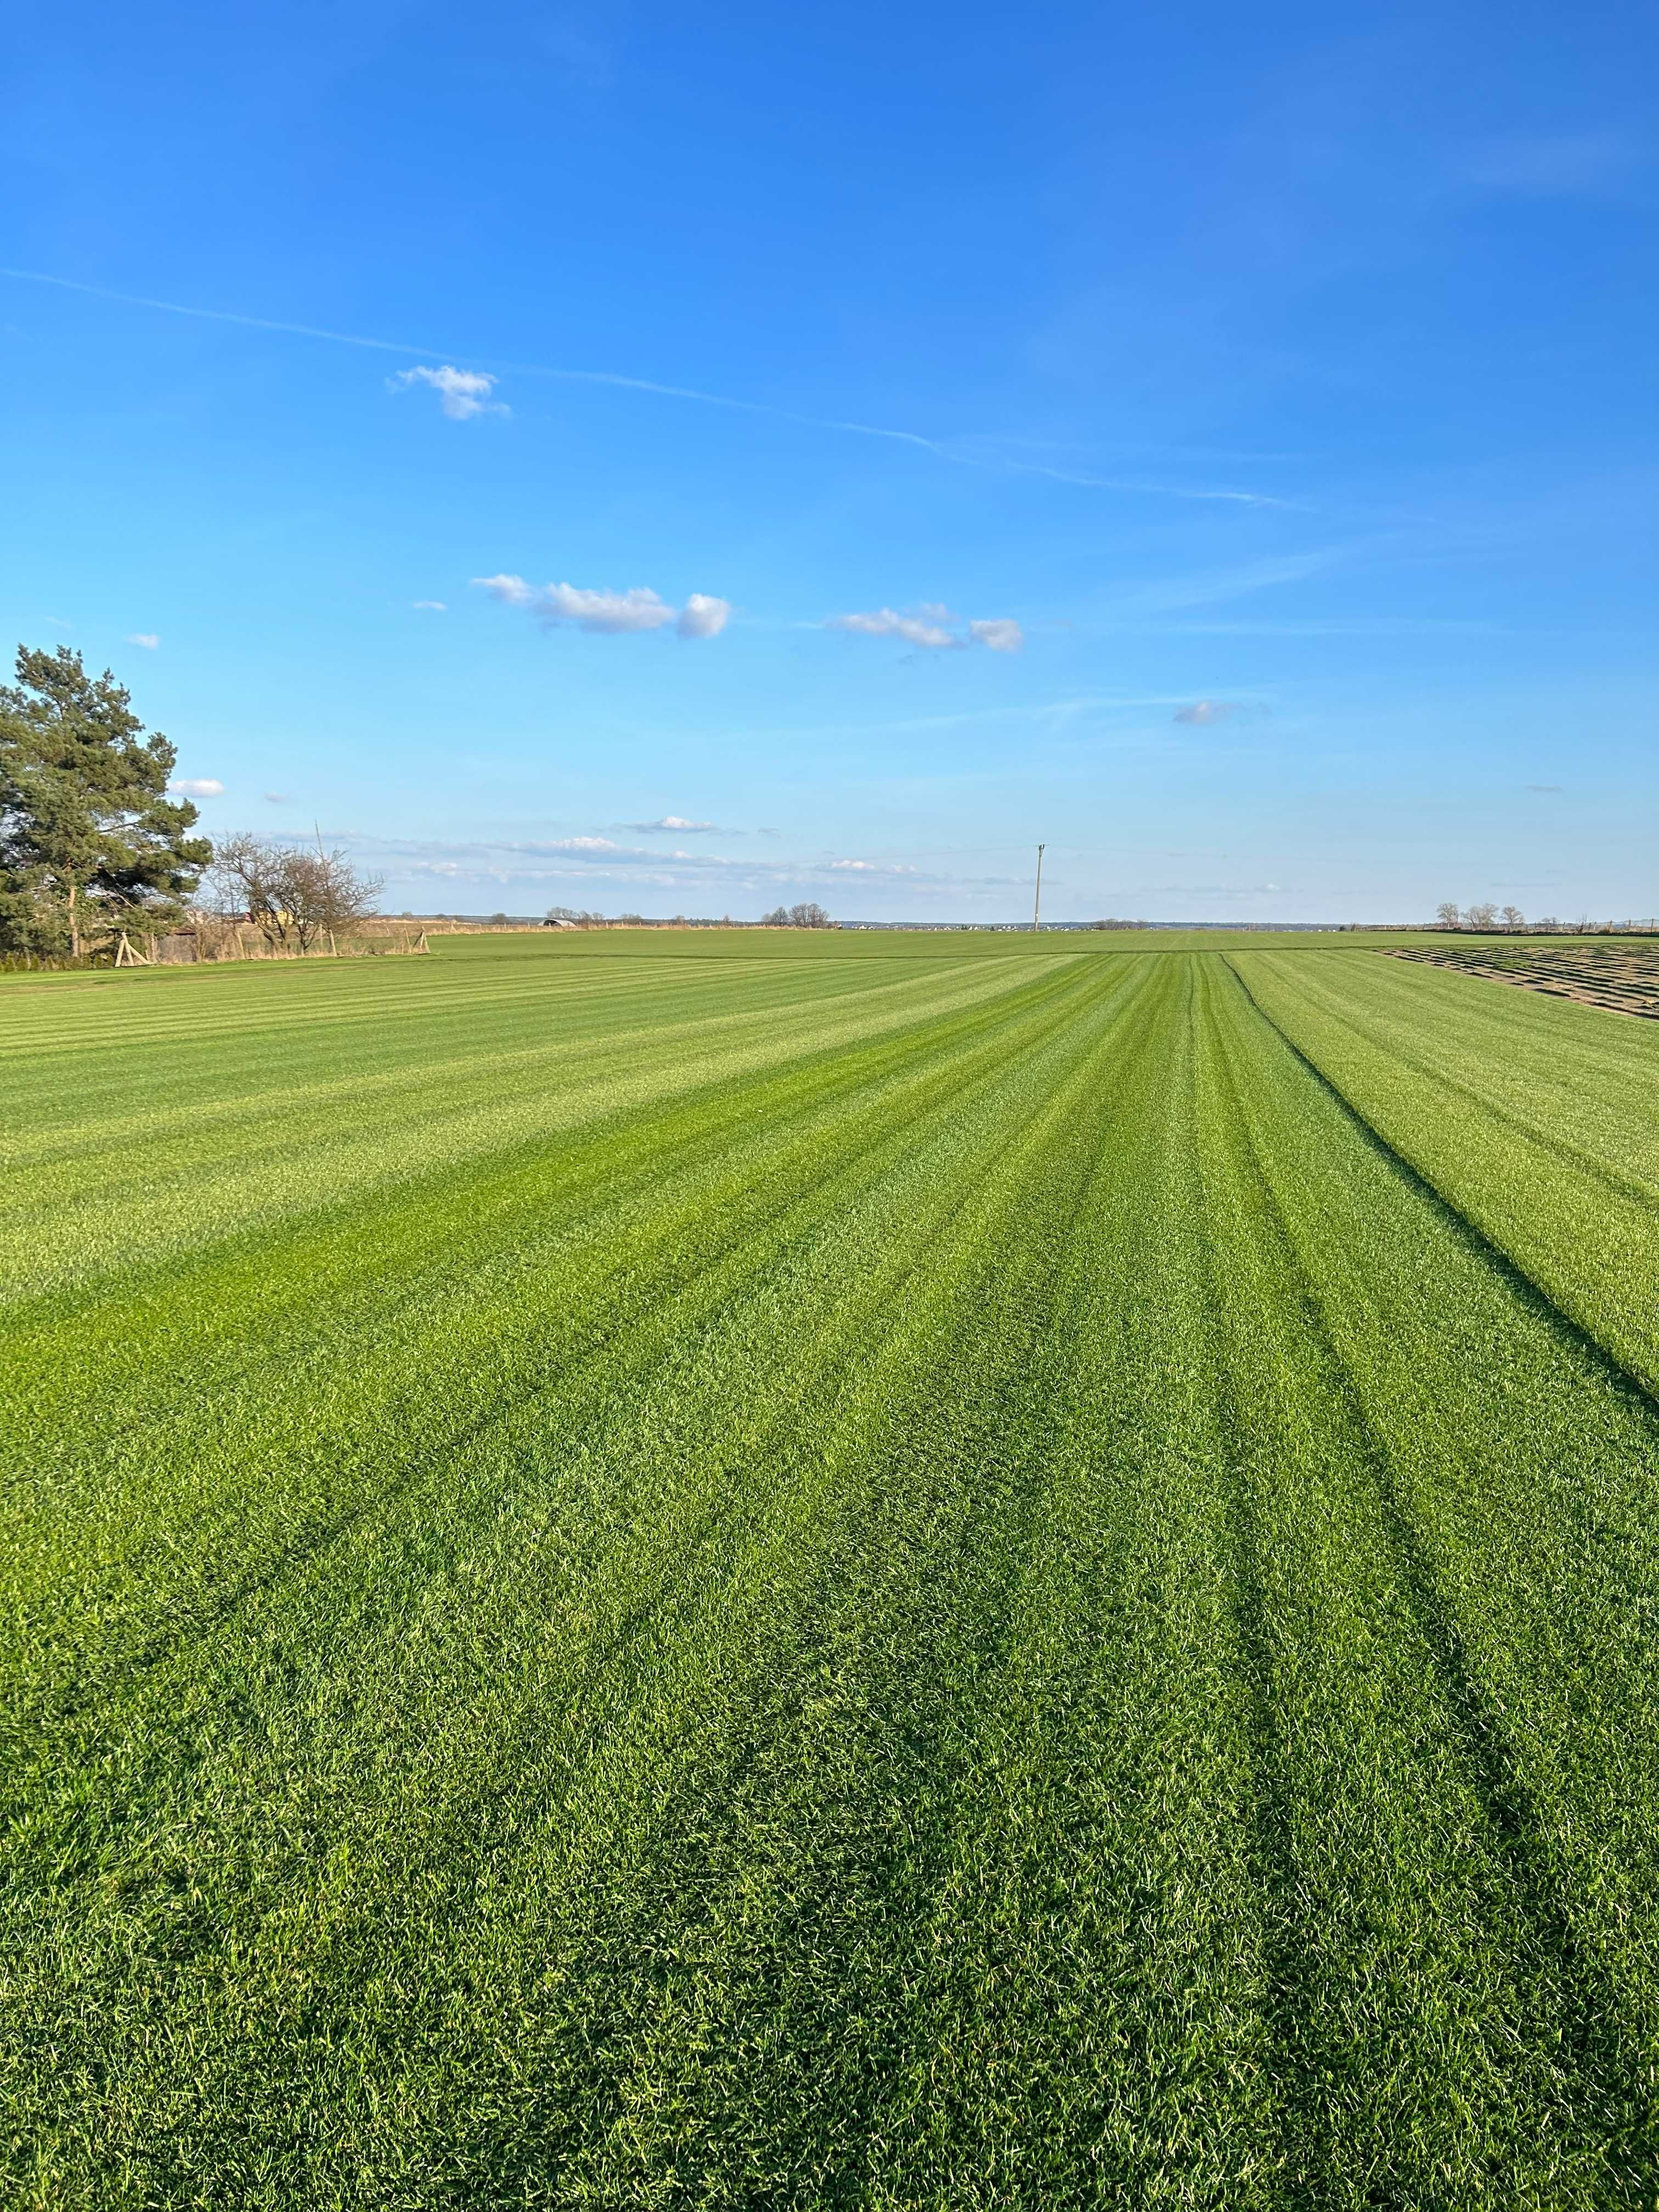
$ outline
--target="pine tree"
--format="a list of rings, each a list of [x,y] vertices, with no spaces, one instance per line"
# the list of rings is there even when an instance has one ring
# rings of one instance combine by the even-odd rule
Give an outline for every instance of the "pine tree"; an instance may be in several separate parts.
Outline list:
[[[109,672],[88,677],[77,652],[33,650],[19,646],[14,686],[0,687],[0,947],[79,955],[96,933],[138,921],[151,926],[175,916],[212,856],[209,841],[189,835],[198,817],[193,805],[166,795],[177,750],[161,733],[148,733],[131,709],[130,693]]]

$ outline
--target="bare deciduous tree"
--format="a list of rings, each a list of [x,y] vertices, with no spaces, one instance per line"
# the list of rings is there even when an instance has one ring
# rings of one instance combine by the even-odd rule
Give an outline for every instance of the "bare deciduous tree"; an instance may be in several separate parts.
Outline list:
[[[261,930],[273,946],[286,945],[290,933],[287,875],[293,848],[259,838],[252,832],[240,832],[218,842],[209,874],[221,913],[244,916]]]
[[[325,853],[319,849],[315,854],[301,850],[295,854],[295,885],[299,896],[295,926],[309,931],[311,936],[341,930],[374,913],[385,878],[360,872],[346,854],[339,848]]]
[[[1504,906],[1501,914],[1502,927],[1508,931],[1521,931],[1526,927],[1525,918],[1522,911],[1512,903]]]
[[[1461,925],[1461,910],[1455,902],[1443,902],[1436,908],[1437,926],[1447,929],[1457,929]]]
[[[1467,927],[1480,932],[1490,932],[1495,927],[1497,921],[1497,908],[1491,902],[1482,902],[1471,906],[1465,913],[1464,921]]]
[[[787,908],[781,906],[762,916],[762,926],[826,928],[835,926],[826,910],[816,902],[802,902]]]
[[[370,913],[383,885],[382,878],[360,874],[343,850],[313,852],[245,831],[222,842],[216,850],[210,875],[224,910],[245,914],[275,949],[293,945],[303,955],[322,937],[346,927]]]

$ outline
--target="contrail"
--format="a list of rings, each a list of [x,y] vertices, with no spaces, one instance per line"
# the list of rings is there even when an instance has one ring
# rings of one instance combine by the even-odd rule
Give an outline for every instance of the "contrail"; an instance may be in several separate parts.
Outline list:
[[[443,347],[392,341],[319,326],[155,299],[44,273],[0,266],[0,278],[42,285],[118,304],[244,328],[403,356],[435,354],[492,374],[525,375],[624,390],[788,422],[793,425],[908,445],[947,463],[990,472],[1035,476],[1086,489],[1123,491],[1182,499],[1276,507],[1291,503],[1269,495],[1233,489],[1177,487],[1122,479],[1073,475],[1041,465],[962,454],[940,441],[915,432],[799,412],[767,402],[717,394],[612,372],[484,359]]]
[[[402,354],[441,350],[339,332],[324,328],[255,317],[241,313],[170,302],[122,292],[43,273],[0,267],[0,277],[44,285],[121,304],[284,334],[301,336],[361,348]]]

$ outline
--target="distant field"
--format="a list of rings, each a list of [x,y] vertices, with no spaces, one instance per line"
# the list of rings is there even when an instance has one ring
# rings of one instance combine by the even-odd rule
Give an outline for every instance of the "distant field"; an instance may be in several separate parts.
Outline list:
[[[1379,956],[1372,937],[1189,949],[1158,939],[613,933],[443,939],[429,958],[0,979],[0,1386],[5,1412],[0,1779],[6,1809],[0,2201],[43,2207],[1003,2206],[1651,2207],[1659,2169],[1659,1026]]]

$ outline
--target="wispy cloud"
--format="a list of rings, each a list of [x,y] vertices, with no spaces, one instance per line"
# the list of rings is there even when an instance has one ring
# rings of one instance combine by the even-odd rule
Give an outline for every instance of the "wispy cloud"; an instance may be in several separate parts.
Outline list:
[[[343,833],[347,842],[387,859],[441,860],[449,864],[489,861],[498,867],[503,860],[534,873],[539,864],[554,864],[553,872],[586,872],[597,867],[631,874],[641,868],[660,868],[667,860],[681,860],[688,868],[704,873],[737,867],[741,864],[708,854],[672,854],[623,845],[599,834],[540,840],[415,840]]]
[[[447,603],[429,599],[420,599],[411,603],[412,608],[416,611],[447,612]]]
[[[403,371],[388,380],[389,389],[397,390],[422,385],[434,389],[439,395],[442,413],[451,420],[465,421],[486,413],[509,414],[509,407],[490,397],[498,380],[494,374],[447,365],[440,368],[417,367]]]
[[[808,860],[737,859],[717,854],[678,851],[669,854],[618,845],[602,836],[586,836],[550,840],[413,840],[331,830],[325,836],[369,857],[392,874],[491,885],[510,882],[614,881],[630,896],[647,887],[725,897],[747,888],[771,894],[789,884],[828,890],[854,878],[875,881],[902,878],[913,886],[976,889],[1003,886],[1010,878],[932,873],[907,862],[836,857]]]
[[[291,795],[267,790],[263,795],[265,802],[271,805],[281,805],[291,803]]]
[[[1528,198],[1595,198],[1619,190],[1633,180],[1644,165],[1640,150],[1620,133],[1600,130],[1514,137],[1489,143],[1470,165],[1469,178],[1479,189],[1496,194]]]
[[[223,793],[225,787],[220,780],[210,778],[182,778],[170,781],[167,787],[170,791],[191,799],[216,797]]]
[[[739,834],[728,831],[721,832],[714,823],[666,815],[656,820],[623,823],[619,826],[638,834],[666,833],[684,834]]]
[[[945,610],[929,608],[908,615],[884,607],[872,611],[850,613],[830,618],[824,627],[868,636],[896,638],[914,646],[931,649],[960,648],[964,640],[945,627],[939,617],[949,620]]]
[[[578,587],[563,581],[533,586],[519,575],[504,574],[471,579],[475,586],[484,589],[505,605],[525,609],[549,629],[570,624],[592,634],[620,635],[652,631],[672,623],[679,637],[694,640],[715,636],[724,628],[731,610],[726,601],[701,593],[691,594],[684,609],[677,610],[648,587],[635,586],[624,591]]]
[[[1559,785],[1540,783],[1530,783],[1526,787],[1530,793],[1559,795],[1563,793],[1565,787]]]
[[[1200,699],[1176,709],[1171,720],[1177,724],[1206,726],[1224,720],[1238,710],[1241,702],[1234,701],[1217,701]]]
[[[1196,571],[1186,575],[1150,580],[1130,586],[1109,601],[1105,611],[1113,617],[1154,616],[1221,602],[1304,580],[1334,567],[1348,554],[1346,547],[1322,547],[1300,554],[1267,556],[1250,562]]]
[[[1358,617],[1323,619],[1239,619],[1178,621],[1159,625],[1166,633],[1181,635],[1274,638],[1337,637],[1384,638],[1499,635],[1507,625],[1490,621],[1414,617]]]
[[[1273,507],[1293,504],[1273,495],[1243,489],[1091,476],[1033,462],[912,431],[798,410],[768,401],[713,393],[700,389],[609,371],[520,362],[495,362],[487,373],[492,384],[504,373],[592,385],[788,422],[804,428],[902,445],[952,465],[1046,478],[1084,489],[1173,499]],[[311,325],[137,295],[47,273],[0,266],[0,278],[38,284],[133,307],[383,353],[430,353],[439,349]]]
[[[1106,477],[1036,463],[1003,458],[997,463],[959,454],[948,456],[983,468],[996,465],[1009,472],[1037,477],[1074,488],[1173,500],[1278,508],[1304,507],[1304,502],[1242,489],[1176,483],[1136,477]]]
[[[1056,738],[1091,715],[1143,716],[1150,710],[1170,709],[1191,702],[1180,694],[1089,696],[1002,706],[979,706],[953,712],[825,723],[747,726],[739,733],[749,741],[772,743],[868,738],[884,735],[907,736],[994,725],[1033,726]]]
[[[578,21],[574,10],[568,13],[550,12],[536,19],[532,34],[535,46],[571,82],[590,88],[607,87],[612,80],[614,66],[611,49]]]
[[[161,641],[159,635],[153,633],[135,633],[126,635],[125,641],[130,644],[149,651],[158,650]]]
[[[896,639],[917,647],[932,650],[962,649],[977,642],[996,652],[1018,652],[1024,644],[1024,634],[1018,623],[1008,617],[970,620],[965,626],[944,605],[927,603],[902,612],[886,606],[873,611],[854,612],[829,618],[823,627],[866,636]]]

